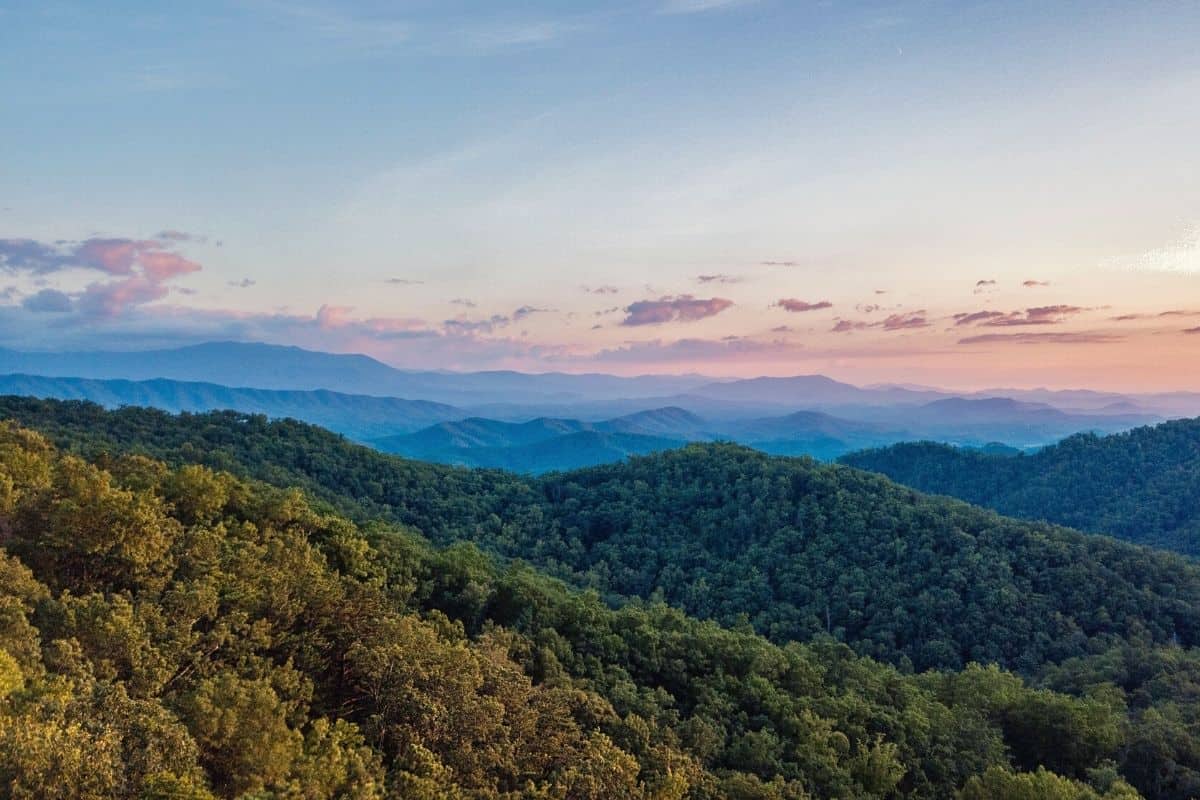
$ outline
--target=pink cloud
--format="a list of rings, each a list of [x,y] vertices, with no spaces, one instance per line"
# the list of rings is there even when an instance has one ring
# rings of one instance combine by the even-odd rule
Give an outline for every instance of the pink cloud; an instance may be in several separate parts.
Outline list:
[[[139,271],[156,281],[163,281],[202,269],[200,265],[175,252],[173,242],[185,240],[177,237],[172,239],[139,240],[124,238],[103,238],[95,237],[77,242],[57,242],[52,245],[25,239],[0,240],[0,265],[10,272],[25,271],[36,274],[43,274],[71,268],[89,269],[115,276],[127,276]]]
[[[329,330],[334,328],[341,327],[351,320],[352,307],[344,306],[340,306],[322,305],[318,310],[315,316],[315,320],[318,327],[323,330]]]
[[[149,250],[139,254],[138,259],[145,274],[155,281],[165,281],[183,275],[200,271],[202,269],[199,264],[176,253],[157,250]]]
[[[0,240],[0,266],[9,272],[26,272],[32,275],[42,275],[69,269],[94,270],[117,280],[92,282],[80,292],[69,295],[60,291],[54,297],[54,309],[64,312],[72,309],[60,298],[79,299],[74,306],[84,316],[112,318],[134,307],[161,299],[170,292],[169,281],[202,270],[201,265],[174,251],[175,243],[191,240],[190,235],[176,231],[164,231],[158,238],[149,240],[95,237],[76,242],[61,241],[51,244],[25,239]],[[50,305],[49,294],[33,304],[41,308]]]
[[[161,246],[155,241],[138,241],[127,239],[103,239],[95,238],[84,241],[75,248],[72,256],[76,264],[115,275],[126,275],[130,273],[136,260],[143,249],[154,249]]]
[[[733,305],[733,301],[716,297],[706,299],[696,298],[690,295],[680,295],[675,297],[665,296],[657,300],[636,301],[625,308],[626,317],[620,324],[627,326],[662,324],[674,321],[695,321],[716,315]]]
[[[79,299],[79,309],[90,316],[105,317],[119,316],[130,308],[161,299],[169,293],[168,287],[143,275],[132,275],[123,279],[104,283],[98,282],[87,285]]]

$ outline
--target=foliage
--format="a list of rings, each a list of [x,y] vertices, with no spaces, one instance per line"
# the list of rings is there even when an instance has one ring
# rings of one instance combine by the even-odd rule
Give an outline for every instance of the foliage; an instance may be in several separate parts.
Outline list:
[[[106,470],[55,449],[35,433],[0,425],[0,483],[5,487],[0,570],[0,797],[158,797],[785,798],[945,798],[1000,769],[1052,762],[1068,775],[1099,774],[1124,745],[1118,706],[1039,690],[998,669],[973,669],[968,676],[905,676],[828,639],[777,646],[746,629],[728,630],[655,602],[609,609],[595,593],[578,593],[519,564],[502,569],[471,545],[435,550],[406,529],[376,524],[366,529],[313,507],[304,497],[193,466],[172,469],[140,456],[110,458]],[[1026,708],[1054,708],[1054,714],[1020,713]]]
[[[527,561],[578,586],[594,588],[613,605],[631,598],[655,598],[728,626],[744,621],[779,643],[829,634],[867,655],[910,669],[960,669],[969,662],[995,663],[1031,676],[1044,663],[1084,655],[1136,634],[1157,643],[1200,641],[1200,569],[1182,559],[1060,529],[1007,519],[945,499],[926,497],[864,472],[798,459],[770,457],[732,444],[698,445],[613,465],[531,479],[497,471],[458,469],[400,459],[358,446],[314,426],[228,412],[177,417],[144,408],[107,412],[89,404],[5,398],[0,413],[41,429],[61,445],[93,458],[140,451],[177,465],[197,462],[285,487],[301,487],[359,522],[382,518],[413,527],[439,546],[469,540],[493,555]]]
[[[843,456],[843,463],[885,474],[897,481],[923,491],[952,496],[1020,518],[1048,521],[1192,555],[1200,555],[1200,507],[1194,502],[1200,491],[1200,419],[1173,421],[1102,438],[1090,433],[1076,435],[1031,454],[1012,456],[981,453],[929,442],[902,444]]]

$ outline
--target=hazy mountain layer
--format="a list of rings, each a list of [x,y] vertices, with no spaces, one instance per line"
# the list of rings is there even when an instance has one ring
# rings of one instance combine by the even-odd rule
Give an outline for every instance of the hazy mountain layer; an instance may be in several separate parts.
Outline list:
[[[698,376],[649,376],[628,378],[601,374],[527,373],[494,371],[467,373],[399,370],[365,355],[323,353],[287,346],[232,342],[215,342],[174,349],[137,352],[26,353],[0,349],[0,372],[83,378],[145,380],[157,378],[281,390],[327,389],[344,393],[421,399],[452,404],[558,402],[675,394],[712,381]]]
[[[445,404],[394,398],[347,394],[325,390],[293,391],[234,388],[213,384],[158,379],[145,381],[97,380],[74,378],[50,378],[26,375],[0,375],[0,394],[60,399],[83,399],[112,408],[129,405],[151,407],[173,412],[200,412],[225,409],[264,414],[276,418],[290,417],[320,425],[358,440],[415,430],[441,420],[461,419],[467,412]]]
[[[313,390],[264,390],[160,379],[137,381],[0,375],[0,393],[64,399],[87,399],[109,407],[136,405],[188,412],[228,409],[311,422],[398,454],[450,464],[501,467],[518,471],[541,472],[595,465],[679,446],[688,441],[732,440],[780,455],[809,455],[828,460],[853,451],[906,440],[927,438],[978,447],[995,440],[1026,447],[1045,444],[1081,430],[1114,431],[1146,420],[1144,416],[1066,414],[1048,406],[997,398],[980,399],[948,398],[917,406],[858,406],[845,409],[861,418],[843,418],[820,411],[800,411],[785,415],[754,417],[757,407],[742,410],[742,416],[707,419],[681,407],[645,408],[612,419],[530,418],[515,405],[508,410],[521,421],[472,417],[467,409],[431,402]]]
[[[658,407],[677,406],[712,420],[776,416],[800,410],[818,410],[849,418],[862,418],[847,410],[862,407],[920,406],[939,399],[1004,397],[1049,405],[1064,411],[1091,414],[1186,416],[1200,414],[1200,395],[1185,392],[1136,395],[1092,391],[1006,390],[966,393],[931,388],[884,385],[860,387],[818,375],[721,381],[698,375],[655,375],[628,377],[601,374],[523,373],[508,371],[457,372],[401,370],[364,355],[317,352],[294,347],[242,342],[211,342],[182,348],[123,352],[22,352],[0,348],[0,373],[142,381],[156,378],[276,390],[325,389],[342,393],[417,399],[468,407],[473,415],[510,420],[525,420],[539,416],[572,417],[596,421]]]

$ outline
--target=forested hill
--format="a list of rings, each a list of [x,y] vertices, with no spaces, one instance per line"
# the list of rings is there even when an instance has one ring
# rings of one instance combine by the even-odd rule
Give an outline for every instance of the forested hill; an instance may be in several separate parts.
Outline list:
[[[896,481],[927,492],[953,496],[1015,517],[1053,522],[1193,555],[1200,553],[1200,419],[1174,421],[1104,437],[1087,434],[1076,435],[1031,454],[1013,457],[988,455],[932,443],[903,444],[844,456],[843,463],[885,474]]]
[[[1083,655],[1131,637],[1190,645],[1200,642],[1200,568],[1176,556],[1040,524],[1011,520],[955,501],[925,496],[867,472],[800,459],[776,458],[733,445],[698,445],[617,465],[532,479],[500,472],[446,468],[383,455],[309,425],[229,413],[177,416],[139,408],[107,412],[95,406],[9,398],[0,403],[0,415],[46,432],[55,442],[91,455],[135,451],[178,463],[198,462],[284,486],[300,486],[360,520],[386,518],[414,526],[439,545],[468,539],[491,553],[525,560],[578,585],[595,587],[614,602],[626,597],[660,598],[702,617],[733,625],[744,619],[776,641],[805,640],[826,632],[866,654],[909,668],[959,668],[971,661],[996,662],[1032,675],[1041,664]]]
[[[1150,800],[1183,800],[1197,785],[1197,773],[1180,756],[1167,716],[1181,714],[1174,701],[1146,708],[1151,724],[1126,711],[1124,690],[1110,683],[1078,693],[1071,684],[1095,675],[1095,666],[1067,665],[1055,676],[1073,695],[1030,686],[1012,674],[975,665],[960,673],[904,675],[829,640],[779,647],[745,630],[723,630],[656,603],[609,610],[593,595],[575,594],[525,568],[501,569],[468,545],[435,552],[405,529],[376,524],[368,530],[313,508],[298,492],[277,490],[192,465],[173,469],[143,456],[106,458],[106,469],[56,451],[35,433],[0,423],[0,797],[76,800],[257,798],[319,800],[760,800],[1009,799],[1138,800],[1122,772],[1146,787]]]

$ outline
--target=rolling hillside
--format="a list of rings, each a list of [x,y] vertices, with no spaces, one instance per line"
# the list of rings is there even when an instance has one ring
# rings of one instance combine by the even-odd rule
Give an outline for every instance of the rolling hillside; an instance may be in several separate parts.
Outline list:
[[[859,800],[1009,797],[1020,786],[1074,800],[1137,800],[1118,768],[1137,776],[1138,764],[1113,760],[1143,739],[1117,699],[1048,692],[992,667],[914,677],[864,658],[829,640],[778,647],[753,634],[697,621],[659,603],[607,609],[591,594],[574,593],[526,568],[502,569],[470,547],[433,550],[410,531],[377,522],[365,529],[313,507],[301,496],[188,464],[174,469],[145,457],[105,459],[102,467],[57,451],[35,433],[0,424],[0,469],[5,549],[0,552],[0,765],[4,793],[15,798],[191,798],[302,797],[308,800],[409,798],[625,800],[807,800],[813,796]],[[1143,763],[1151,770],[1179,767],[1156,755]]]
[[[967,451],[932,443],[903,444],[844,456],[845,464],[882,473],[896,481],[927,492],[953,496],[1017,517],[1044,520],[1200,556],[1200,419],[1178,420],[1110,436],[1078,435],[1032,454],[1010,457]]]
[[[1047,794],[1090,800],[1112,789],[1117,769],[1152,800],[1186,800],[1200,790],[1200,742],[1189,720],[1199,719],[1200,568],[1184,559],[1068,530],[1006,519],[950,500],[927,497],[858,470],[767,456],[733,445],[698,445],[622,464],[534,479],[497,471],[456,469],[390,457],[309,425],[230,413],[178,416],[142,409],[107,411],[89,404],[2,398],[0,417],[37,427],[61,445],[111,467],[140,490],[166,479],[176,508],[215,514],[212,501],[187,500],[187,487],[134,452],[182,465],[199,462],[285,487],[296,487],[363,522],[381,556],[364,556],[344,526],[323,515],[330,557],[368,577],[379,563],[396,593],[480,633],[499,623],[531,638],[509,650],[536,681],[577,677],[603,693],[616,710],[671,727],[650,740],[697,743],[696,730],[716,731],[697,762],[717,780],[712,797],[803,798],[802,786],[822,797],[947,797],[966,781],[990,798]],[[850,738],[849,752],[887,766],[883,793],[866,791],[854,766],[812,765],[815,744],[791,715],[796,692]],[[549,591],[523,568],[505,578],[467,543],[600,590],[620,611],[610,612],[591,599]],[[738,629],[728,637],[662,610],[642,611],[641,598],[664,599]],[[36,564],[87,544],[74,535],[21,550]],[[817,661],[782,667],[809,650],[795,642],[775,651],[748,634],[747,622],[777,642],[814,641]],[[423,546],[393,524],[411,526],[448,549],[443,558],[417,563]],[[1009,778],[1007,770],[1046,767],[1101,788],[1055,783],[1053,777]],[[646,741],[643,721],[605,730],[616,742]],[[897,664],[899,672],[881,673],[830,642]],[[220,515],[263,508],[240,489]],[[967,661],[1006,663],[1040,688],[1029,689],[1017,678]],[[754,782],[786,777],[799,785],[762,790]],[[904,672],[927,667],[962,671],[903,678]],[[434,746],[438,757],[462,763],[455,747]],[[41,474],[20,456],[22,481]],[[648,761],[639,761],[642,776],[662,775]],[[1003,740],[991,739],[980,723],[997,725]],[[261,525],[280,518],[268,503]],[[868,757],[870,740],[890,747]],[[223,530],[242,535],[236,515]],[[230,598],[261,596],[239,587]],[[746,646],[747,660],[729,659]]]
[[[731,624],[747,617],[756,629],[780,642],[832,633],[865,654],[918,668],[960,667],[975,659],[1025,670],[1080,654],[1109,640],[1139,634],[1157,642],[1200,643],[1200,567],[1173,555],[1156,553],[1110,539],[1004,518],[954,501],[928,497],[866,472],[799,459],[773,458],[733,444],[695,445],[615,465],[534,479],[488,470],[464,470],[400,459],[352,444],[318,427],[229,413],[178,417],[138,408],[107,412],[95,406],[2,398],[0,414],[88,453],[139,451],[176,463],[195,461],[285,486],[301,486],[361,519],[383,516],[415,527],[439,544],[468,540],[500,556],[525,559],[577,584],[596,587],[612,599],[659,596],[697,615]]]

